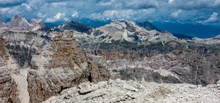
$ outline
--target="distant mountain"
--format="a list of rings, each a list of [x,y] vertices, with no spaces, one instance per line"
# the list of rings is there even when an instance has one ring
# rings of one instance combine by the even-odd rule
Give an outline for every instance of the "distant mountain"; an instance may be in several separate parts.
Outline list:
[[[72,21],[69,22],[61,27],[62,30],[74,30],[80,32],[86,33],[90,33],[93,28],[89,26],[78,22]]]
[[[47,22],[43,23],[46,24],[44,25],[51,28],[58,27],[58,26],[66,24],[66,22],[60,21],[58,22]]]
[[[43,20],[39,19],[32,19],[31,21],[31,25],[33,28],[33,30],[38,30],[45,26]]]
[[[25,29],[29,29],[31,26],[29,22],[24,18],[20,18],[17,14],[10,22],[6,23],[6,26],[9,28],[16,28]]]
[[[217,36],[219,33],[220,35],[220,26],[205,25],[199,24],[190,24],[174,23],[168,23],[170,22],[165,23],[157,22],[152,23],[158,28],[161,30],[169,31],[170,32],[174,34],[183,34],[190,37],[208,38],[211,38]]]
[[[145,22],[137,22],[137,25],[144,28],[148,30],[154,30],[161,31],[153,25],[153,24],[147,21],[143,21]]]
[[[90,34],[93,28],[94,27],[89,26],[85,24],[83,24],[79,22],[74,21],[70,21],[65,24],[64,22],[45,23],[46,26],[43,28],[41,28],[41,30],[46,32],[50,32],[54,31],[61,32],[65,30],[69,30],[76,31],[83,33],[87,33]]]
[[[79,21],[79,22],[90,26],[94,28],[97,28],[111,23],[113,21],[111,20],[99,20],[85,19],[80,19],[75,21]]]
[[[20,30],[29,30],[33,31],[38,30],[43,27],[44,27],[44,25],[43,20],[37,19],[32,19],[30,24],[25,18],[22,18],[17,15],[12,18],[14,19],[12,19],[8,22],[6,23],[0,22],[0,27],[5,29]]]
[[[159,43],[165,43],[172,40],[176,40],[178,39],[171,34],[167,32],[160,32],[156,30],[148,30],[142,27],[138,26],[135,22],[129,21],[119,22],[121,21],[114,21],[110,23],[110,24],[93,29],[92,33],[88,36],[83,36],[89,38],[88,41],[91,42],[104,43],[123,42],[137,43],[144,44]],[[80,37],[79,35],[78,37]]]

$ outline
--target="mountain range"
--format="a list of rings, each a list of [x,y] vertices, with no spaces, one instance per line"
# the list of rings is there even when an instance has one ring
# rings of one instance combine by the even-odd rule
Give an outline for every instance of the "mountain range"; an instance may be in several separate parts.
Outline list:
[[[52,26],[44,25],[43,21],[37,19],[33,19],[29,22],[25,18],[21,18],[16,15],[12,20],[6,23],[0,21],[0,103],[53,103],[96,102],[105,102],[109,103],[116,102],[122,103],[127,102],[146,102],[159,103],[163,102],[168,103],[172,102],[181,103],[190,102],[194,103],[203,102],[208,102],[218,103],[220,99],[219,95],[220,91],[220,35],[212,38],[203,39],[201,38],[185,38],[181,33],[179,37],[174,34],[158,29],[149,22],[138,23],[131,21],[112,21],[108,24],[97,27],[93,27],[77,22],[73,21],[57,26]]]
[[[21,30],[30,30],[34,31],[39,29],[45,26],[44,25],[44,24],[42,20],[38,19],[32,19],[31,22],[29,22],[24,18],[22,18],[17,15],[12,19],[12,20],[6,23],[5,23],[1,21],[0,22],[0,27],[1,27],[0,29],[6,29]]]

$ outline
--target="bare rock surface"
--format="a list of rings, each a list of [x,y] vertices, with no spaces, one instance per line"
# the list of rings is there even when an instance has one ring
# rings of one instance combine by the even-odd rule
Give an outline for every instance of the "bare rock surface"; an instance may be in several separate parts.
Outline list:
[[[87,56],[85,52],[79,47],[79,44],[72,39],[68,31],[65,31],[53,39],[51,44],[48,45],[43,48],[42,52],[37,55],[33,56],[32,63],[32,67],[29,71],[27,75],[28,83],[28,89],[30,96],[30,103],[38,103],[43,101],[51,97],[51,96],[58,95],[62,90],[78,85],[78,84],[83,82],[88,81],[96,83],[100,81],[108,80],[110,77],[110,72],[104,67],[99,64],[96,64],[91,61]]]
[[[7,51],[5,47],[5,43],[4,39],[1,38],[0,41],[0,103],[20,103],[19,97],[18,96],[18,92],[16,82],[12,79],[11,75],[11,71],[9,70],[12,68],[8,68],[8,64],[7,64],[10,57],[9,58],[9,53]]]
[[[209,84],[213,84],[220,80],[220,52],[219,45],[215,45],[209,46],[211,45],[197,44],[182,44],[173,48],[169,46],[171,45],[165,46],[158,46],[154,47],[152,46],[148,48],[141,50],[120,50],[122,49],[116,50],[98,50],[94,52],[89,52],[97,59],[96,61],[106,65],[112,74],[112,79],[119,78],[126,80],[142,80],[143,78],[147,81],[153,81],[159,83],[178,83],[182,82],[192,84],[200,84],[204,86]]]
[[[9,31],[4,31],[4,32],[0,34],[0,36],[4,38],[5,40],[6,47],[11,56],[16,59],[20,66],[20,67],[29,66],[32,56],[33,55],[40,49],[49,42],[40,36],[42,34],[35,32],[30,32],[32,31],[27,32]]]
[[[42,102],[45,103],[105,103],[159,103],[199,103],[203,102],[208,103],[219,103],[220,99],[220,89],[216,85],[212,85],[205,87],[198,86],[189,84],[162,84],[141,82],[133,81],[111,80],[110,81],[100,82],[98,84],[94,84],[87,82],[81,84],[77,87],[71,88],[72,89],[67,89],[61,92],[60,96],[56,96],[51,98],[46,101]]]

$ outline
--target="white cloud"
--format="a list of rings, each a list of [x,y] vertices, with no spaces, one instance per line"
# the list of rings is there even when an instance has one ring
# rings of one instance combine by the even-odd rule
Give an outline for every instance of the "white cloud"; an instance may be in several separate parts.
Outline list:
[[[213,12],[211,16],[206,20],[205,19],[204,23],[208,23],[217,21],[218,19],[218,13],[214,12]]]
[[[36,14],[38,15],[37,16],[40,18],[45,18],[47,16],[41,12],[40,12]]]
[[[26,3],[24,3],[20,6],[24,6],[28,11],[31,11],[32,10],[31,6]]]
[[[171,13],[171,16],[174,16],[172,17],[177,18],[182,11],[183,10],[178,10],[176,11]]]
[[[175,1],[173,0],[169,0],[168,3],[171,4]]]
[[[58,20],[64,17],[65,17],[65,13],[62,13],[58,12],[54,17],[54,19]]]
[[[214,1],[213,6],[220,6],[220,0],[215,0],[215,3]]]
[[[100,20],[110,20],[108,19],[113,20],[134,20],[147,19],[151,16],[148,15],[153,15],[151,14],[155,13],[155,9],[142,9],[138,10],[128,9],[125,9],[121,10],[107,10],[102,13],[94,13],[90,15],[89,14],[89,18]],[[141,15],[143,16],[140,16]]]
[[[79,17],[79,13],[76,11],[75,10],[72,14],[72,17],[75,18]]]
[[[60,20],[64,20],[67,21],[67,18],[65,17],[65,13],[58,12],[53,18],[48,18],[47,17],[46,22],[55,22]]]
[[[220,0],[128,0],[113,0],[0,0],[0,14],[0,18],[11,18],[17,14],[28,19],[35,18],[39,18],[43,19],[47,21],[58,21],[79,18],[86,18],[97,19],[105,20],[106,18],[113,19],[122,19],[137,20],[141,20],[162,21],[168,20],[173,21],[190,22],[195,23],[193,22],[204,20],[210,17],[210,15],[206,15],[215,12],[218,14],[220,13]],[[205,21],[208,22],[215,20],[213,16],[208,20]],[[217,20],[219,23],[220,21],[218,18]]]
[[[100,0],[99,5],[103,6],[107,6],[112,5],[115,0],[111,0],[106,2],[105,1],[101,1]]]

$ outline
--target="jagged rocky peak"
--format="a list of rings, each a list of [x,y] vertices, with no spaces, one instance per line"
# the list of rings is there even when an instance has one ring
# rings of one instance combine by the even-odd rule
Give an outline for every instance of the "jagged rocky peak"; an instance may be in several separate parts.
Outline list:
[[[108,43],[112,43],[112,41],[124,41],[134,43],[144,44],[147,45],[153,43],[168,42],[173,40],[177,40],[176,36],[175,38],[171,33],[166,33],[160,32],[156,30],[146,30],[145,28],[138,26],[135,22],[129,21],[119,22],[121,21],[112,21],[110,24],[97,28],[93,31],[92,35],[94,35],[96,40],[92,40],[94,41]]]
[[[12,21],[16,21],[14,22],[18,21],[17,22],[20,21],[23,19],[17,15],[15,15],[12,20]]]
[[[138,27],[135,22],[129,21],[125,20],[127,21],[117,21],[115,20],[113,21],[109,24],[105,26],[110,27],[114,27],[120,29],[127,29],[129,31],[134,32],[137,28]]]
[[[45,27],[44,23],[42,19],[31,19],[32,32],[33,31],[35,31],[40,29],[44,27]]]
[[[30,21],[29,23],[27,19],[19,17],[18,15],[17,15],[13,17],[10,22],[8,22],[4,24],[4,23],[0,21],[0,27],[1,27],[0,29],[4,30],[8,30],[8,29],[13,31],[22,30],[31,31],[35,31],[40,29],[44,27],[44,23],[43,20],[37,19],[32,19],[30,24]]]
[[[7,26],[10,28],[15,28],[26,29],[30,28],[31,25],[29,23],[25,18],[22,18],[17,15],[15,16],[14,17],[11,21],[7,23]]]
[[[94,63],[80,47],[78,43],[74,40],[71,37],[71,35],[69,31],[65,31],[63,32],[58,34],[58,36],[54,37],[51,43],[44,47],[41,52],[37,55],[34,55],[32,59],[32,65],[31,69],[28,74],[28,80],[29,86],[30,102],[33,103],[39,103],[51,97],[52,96],[57,95],[64,89],[72,87],[78,85],[78,84],[83,82],[88,81],[96,83],[100,81],[108,80],[110,77],[110,72],[103,66],[99,64]]]

